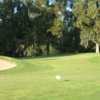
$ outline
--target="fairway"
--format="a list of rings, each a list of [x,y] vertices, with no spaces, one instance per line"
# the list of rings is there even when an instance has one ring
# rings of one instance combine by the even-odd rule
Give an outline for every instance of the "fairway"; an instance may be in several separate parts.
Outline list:
[[[45,57],[38,57],[24,58],[16,59],[14,58],[0,57],[0,59],[5,59],[3,60],[11,61],[16,63],[16,67],[11,69],[0,71],[0,100],[100,100],[100,54],[88,53],[90,54],[76,54],[59,56]],[[56,80],[56,75],[60,75],[61,77],[61,79],[60,80]]]

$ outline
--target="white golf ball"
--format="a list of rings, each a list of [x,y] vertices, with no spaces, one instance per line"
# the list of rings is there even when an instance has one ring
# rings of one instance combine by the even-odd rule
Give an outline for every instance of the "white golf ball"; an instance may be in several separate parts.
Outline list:
[[[55,79],[56,77],[56,80],[60,80],[61,78],[61,76],[60,75],[56,75]]]

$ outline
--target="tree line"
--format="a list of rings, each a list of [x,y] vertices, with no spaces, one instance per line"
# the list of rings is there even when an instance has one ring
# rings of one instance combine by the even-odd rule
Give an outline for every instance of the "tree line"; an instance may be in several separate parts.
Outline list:
[[[73,21],[73,31],[69,33],[64,27],[64,17],[66,16],[66,12],[64,11],[65,1],[61,2],[61,0],[58,0],[54,6],[48,6],[47,1],[48,0],[36,0],[37,5],[35,7],[32,3],[32,0],[26,0],[26,2],[19,1],[17,4],[11,0],[8,0],[8,1],[4,3],[0,2],[0,55],[3,55],[17,57],[29,56],[36,55],[36,56],[41,55],[57,54],[62,53],[68,53],[89,52],[95,52],[99,53],[100,35],[100,25],[99,27],[100,19],[100,9],[96,7],[95,2],[90,0],[88,8],[84,8],[84,2],[77,0],[74,4],[73,12],[74,16]],[[17,5],[17,11],[15,8]]]

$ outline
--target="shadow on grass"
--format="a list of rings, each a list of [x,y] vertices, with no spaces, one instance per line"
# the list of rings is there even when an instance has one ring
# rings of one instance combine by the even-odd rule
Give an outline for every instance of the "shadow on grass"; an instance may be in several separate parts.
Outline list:
[[[25,57],[19,58],[17,58],[21,60],[26,59],[34,59],[47,58],[44,60],[55,60],[53,58],[59,57],[60,59],[60,57],[69,56],[75,56],[80,54],[78,53],[69,53],[67,54],[63,54],[51,55],[38,56]]]
[[[63,80],[66,82],[70,81],[72,80]]]

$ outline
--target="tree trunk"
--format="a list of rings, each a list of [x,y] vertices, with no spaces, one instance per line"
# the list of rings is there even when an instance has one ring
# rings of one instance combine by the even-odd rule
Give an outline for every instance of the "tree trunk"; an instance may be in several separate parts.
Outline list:
[[[99,44],[100,43],[96,42],[96,53],[99,53]]]
[[[47,55],[49,55],[50,51],[50,45],[51,44],[47,43],[47,48],[46,46],[47,51]]]

